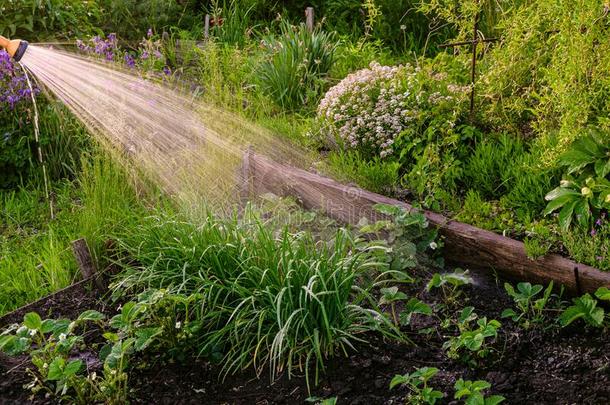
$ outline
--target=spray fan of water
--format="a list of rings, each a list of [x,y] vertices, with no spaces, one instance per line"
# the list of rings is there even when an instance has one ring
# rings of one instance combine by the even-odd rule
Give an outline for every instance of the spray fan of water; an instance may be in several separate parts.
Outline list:
[[[63,51],[30,45],[21,62],[51,93],[71,110],[103,144],[108,145],[133,162],[170,194],[185,202],[205,201],[209,206],[224,207],[236,196],[239,169],[244,151],[250,146],[278,160],[301,166],[307,165],[304,152],[282,142],[271,133],[236,116],[189,97],[184,93],[160,84],[152,82],[109,64]]]

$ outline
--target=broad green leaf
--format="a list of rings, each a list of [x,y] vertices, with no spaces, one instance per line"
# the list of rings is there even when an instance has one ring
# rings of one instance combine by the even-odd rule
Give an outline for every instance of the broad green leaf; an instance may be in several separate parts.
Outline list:
[[[136,330],[136,338],[135,342],[134,347],[136,351],[141,351],[146,349],[150,344],[154,342],[154,338],[161,334],[163,331],[163,327],[152,327],[150,328],[145,328]]]
[[[56,322],[54,320],[50,319],[47,319],[43,321],[41,325],[41,332],[44,334],[50,333],[54,330]]]
[[[79,315],[78,320],[81,321],[99,321],[105,319],[105,315],[97,311],[93,310],[87,310]]]
[[[485,398],[485,405],[495,405],[499,404],[504,401],[505,401],[506,398],[500,395],[492,395],[492,396]]]
[[[598,299],[606,301],[610,301],[610,289],[609,289],[606,287],[600,287],[595,293],[595,295]]]
[[[27,328],[39,331],[42,329],[42,320],[40,316],[36,313],[34,312],[29,312],[31,313],[27,313],[24,317],[24,321],[23,323]]]
[[[410,377],[407,373],[407,375],[395,375],[392,379],[390,383],[390,389],[393,389],[395,386],[405,384],[409,382],[410,381]]]
[[[570,203],[580,198],[580,193],[573,192],[573,193],[560,196],[556,198],[551,200],[547,205],[543,213],[544,215],[548,215],[553,212],[569,203]]]
[[[83,361],[79,359],[72,361],[65,366],[63,373],[65,377],[71,376],[76,374],[79,372],[83,365]]]
[[[561,187],[557,187],[545,195],[545,200],[549,201],[554,200],[558,198],[567,196],[572,195],[580,195],[580,193],[570,188]]]
[[[63,376],[63,372],[65,365],[65,360],[60,357],[56,357],[49,365],[48,371],[47,380],[52,381],[56,381],[61,380]]]
[[[575,200],[571,201],[565,205],[562,209],[559,214],[559,223],[561,227],[564,231],[568,230],[572,221],[572,215],[575,207],[579,200]]]
[[[575,306],[570,306],[565,311],[560,314],[559,319],[561,326],[565,327],[569,325],[576,320],[583,317],[585,315],[583,311],[579,308]]]
[[[595,172],[597,176],[601,178],[605,178],[609,173],[610,175],[610,159],[601,159],[595,162]]]

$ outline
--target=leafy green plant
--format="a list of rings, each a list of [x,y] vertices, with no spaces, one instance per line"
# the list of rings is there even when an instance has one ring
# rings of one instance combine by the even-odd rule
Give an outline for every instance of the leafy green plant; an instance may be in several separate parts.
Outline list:
[[[389,233],[387,237],[388,242],[393,245],[393,249],[391,253],[392,259],[391,268],[402,270],[415,267],[418,263],[417,258],[417,253],[427,253],[432,255],[436,251],[442,248],[442,242],[438,238],[438,230],[429,226],[429,222],[423,213],[417,210],[408,211],[401,207],[393,205],[383,204],[377,204],[373,207],[376,211],[391,218],[391,221],[380,221],[373,226],[366,226],[360,230],[365,233],[382,229]]]
[[[558,220],[563,230],[567,231],[572,223],[577,222],[581,227],[589,228],[594,220],[598,218],[601,210],[610,208],[610,144],[607,139],[607,134],[592,130],[573,143],[569,150],[560,157],[560,164],[566,167],[567,179],[563,180],[559,186],[547,194],[545,198],[549,202],[545,210],[546,214],[559,210]]]
[[[535,299],[543,290],[543,285],[533,285],[527,282],[522,282],[517,284],[516,291],[511,284],[505,282],[504,287],[508,295],[514,299],[517,310],[507,309],[502,312],[502,318],[509,318],[518,323],[523,327],[527,329],[536,324],[540,324],[544,322],[544,312],[550,299],[553,288],[553,283],[551,281],[540,298]]]
[[[596,327],[603,327],[605,319],[605,312],[603,308],[598,306],[598,300],[606,301],[610,301],[610,294],[608,289],[604,287],[600,287],[596,292],[594,297],[588,294],[573,299],[573,304],[560,314],[559,321],[562,327],[566,327],[575,321],[581,318],[588,325]]]
[[[71,355],[74,348],[84,344],[83,334],[76,333],[90,323],[94,323],[101,327],[105,316],[97,311],[91,310],[83,312],[75,321],[64,319],[55,320],[51,319],[42,320],[35,311],[24,315],[23,324],[12,325],[0,335],[0,350],[10,355],[27,353],[37,370],[29,370],[33,380],[28,386],[34,393],[44,390],[60,399],[80,404],[102,401],[109,404],[121,404],[127,400],[127,376],[124,370],[126,366],[126,357],[129,353],[127,349],[130,344],[129,340],[123,341],[116,339],[108,353],[100,352],[100,359],[103,363],[103,377],[97,378],[95,371],[83,376],[83,371],[88,368],[82,359],[73,359]]]
[[[473,307],[466,307],[461,312],[457,321],[458,335],[450,337],[443,345],[443,349],[447,350],[448,357],[454,359],[459,359],[468,364],[473,365],[477,364],[478,360],[487,357],[490,353],[492,349],[491,345],[497,338],[501,323],[496,320],[489,320],[485,317],[479,319]],[[475,325],[471,324],[476,321]]]
[[[400,315],[400,321],[401,325],[410,325],[413,315],[417,314],[431,316],[433,312],[431,307],[418,299],[413,297],[407,301]]]
[[[330,242],[317,242],[309,232],[288,233],[285,229],[273,230],[263,224],[254,212],[248,208],[240,220],[220,220],[210,215],[196,225],[172,216],[152,217],[120,238],[120,247],[136,260],[124,264],[124,272],[114,287],[115,293],[143,290],[152,285],[183,294],[201,294],[204,304],[195,319],[201,326],[191,346],[198,353],[212,359],[223,359],[223,376],[251,366],[258,372],[269,368],[272,378],[285,370],[291,376],[296,367],[303,366],[309,383],[323,371],[328,358],[343,352],[366,331],[378,331],[391,338],[403,339],[390,319],[376,309],[372,295],[373,284],[365,281],[364,275],[376,270],[382,279],[388,270],[386,262],[379,261],[375,246],[357,244],[346,230],[338,231]],[[363,283],[355,283],[362,278]]]
[[[255,72],[262,91],[280,106],[288,110],[296,110],[317,102],[321,92],[325,85],[325,79],[333,64],[336,45],[331,34],[324,32],[319,26],[311,33],[304,24],[295,27],[286,22],[282,22],[280,37],[270,36],[263,41],[267,54]]]
[[[379,303],[381,305],[390,305],[392,317],[395,325],[398,326],[400,321],[396,312],[396,303],[401,301],[405,301],[409,298],[406,294],[398,290],[398,287],[394,286],[395,287],[383,288],[380,290],[381,296]]]
[[[497,405],[505,400],[504,396],[496,395],[487,396],[483,392],[491,388],[491,384],[485,381],[480,380],[476,381],[464,380],[460,378],[455,384],[454,387],[456,391],[454,397],[455,399],[462,400],[467,405]]]
[[[435,289],[440,289],[443,295],[444,302],[449,306],[455,305],[459,300],[463,293],[460,287],[474,283],[473,280],[469,275],[468,270],[463,270],[459,268],[450,273],[435,273],[427,284],[425,289],[428,291]]]
[[[0,34],[8,37],[15,36],[32,40],[37,39],[46,39],[52,37],[60,37],[69,38],[75,35],[88,34],[94,31],[93,25],[100,19],[101,11],[97,1],[87,0],[75,2],[62,0],[20,0],[4,2],[0,16]]]
[[[440,399],[444,397],[443,393],[429,386],[428,382],[440,371],[436,368],[430,367],[422,367],[413,372],[402,375],[398,375],[394,376],[390,383],[390,390],[399,385],[406,386],[410,392],[406,399],[409,404],[434,404]]]

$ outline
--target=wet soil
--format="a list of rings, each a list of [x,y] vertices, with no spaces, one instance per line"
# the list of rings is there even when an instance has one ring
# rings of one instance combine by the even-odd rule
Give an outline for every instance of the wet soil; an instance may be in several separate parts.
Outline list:
[[[348,357],[339,356],[331,360],[317,387],[309,395],[304,376],[282,376],[272,384],[267,373],[257,377],[252,371],[229,376],[223,381],[219,380],[220,366],[201,360],[193,360],[185,364],[171,364],[154,357],[143,359],[148,367],[131,371],[130,378],[132,404],[289,404],[304,403],[309,396],[324,398],[337,396],[339,404],[405,404],[406,388],[388,389],[392,377],[425,366],[436,367],[441,371],[430,381],[430,385],[446,394],[441,403],[455,403],[453,385],[457,379],[484,379],[492,384],[491,393],[503,395],[509,404],[610,404],[610,337],[608,331],[586,328],[579,324],[567,329],[537,327],[524,330],[508,320],[503,320],[500,336],[493,346],[495,351],[475,368],[448,358],[442,348],[443,343],[453,330],[440,327],[441,313],[436,317],[416,317],[407,331],[414,344],[399,344],[372,336],[366,336],[368,343],[359,345]],[[457,307],[445,311],[454,315],[464,306],[471,305],[481,317],[500,319],[501,311],[513,305],[505,293],[501,282],[487,275],[477,275],[475,285],[464,288],[465,293]],[[34,399],[21,387],[30,380],[25,372],[28,363],[22,358],[9,358],[0,354],[0,403],[53,403],[40,395]],[[57,316],[74,317],[84,309],[107,310],[103,302],[92,300],[88,294],[73,294],[64,301],[56,300],[40,310]],[[441,303],[440,296],[423,292],[420,286],[406,286],[405,291],[431,304]]]

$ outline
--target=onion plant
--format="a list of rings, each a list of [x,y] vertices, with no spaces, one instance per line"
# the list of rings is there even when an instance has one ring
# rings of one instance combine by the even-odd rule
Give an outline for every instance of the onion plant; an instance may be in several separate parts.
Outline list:
[[[121,238],[120,244],[135,265],[126,265],[123,273],[115,283],[115,293],[135,292],[148,288],[165,288],[181,294],[200,294],[202,328],[196,341],[198,354],[213,358],[222,356],[223,376],[253,366],[259,375],[268,368],[272,380],[285,370],[290,377],[297,370],[304,372],[309,384],[312,369],[317,378],[327,359],[338,353],[346,353],[355,343],[366,339],[366,332],[376,331],[400,339],[400,333],[388,318],[378,310],[371,296],[373,277],[363,277],[364,271],[388,271],[385,263],[374,249],[356,240],[345,230],[339,230],[331,242],[319,242],[308,232],[291,233],[271,229],[248,213],[244,220],[219,220],[210,215],[199,225],[179,221],[172,217],[151,217],[138,228]]]

